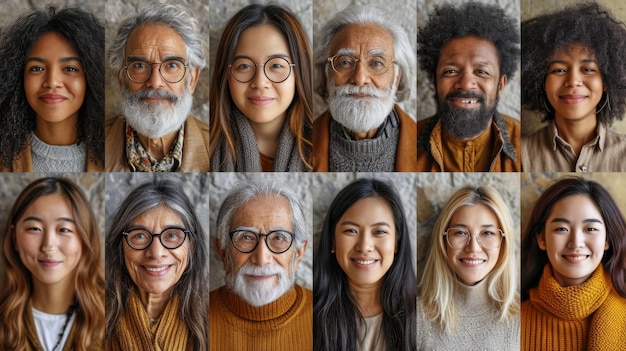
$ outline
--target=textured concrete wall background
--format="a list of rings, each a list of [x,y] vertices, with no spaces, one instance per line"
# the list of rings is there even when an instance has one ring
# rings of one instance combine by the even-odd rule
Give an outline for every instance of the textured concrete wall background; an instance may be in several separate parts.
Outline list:
[[[521,16],[522,21],[563,8],[568,5],[576,4],[582,2],[579,0],[520,0]],[[523,120],[522,127],[522,135],[529,134],[545,125],[541,120],[542,116],[535,112],[524,109],[522,111]],[[610,10],[615,18],[622,22],[626,22],[626,8],[622,0],[595,0],[600,4],[604,6]],[[613,129],[621,133],[626,133],[626,119],[620,121],[616,121],[613,125]],[[606,74],[610,74],[610,72],[603,72]]]
[[[121,95],[121,91],[116,78],[113,75],[108,64],[108,50],[114,40],[121,22],[136,12],[146,0],[107,0],[105,10],[106,21],[105,26],[106,31],[105,38],[105,55],[106,63],[105,76],[106,80],[105,87],[106,88],[105,97],[106,119],[112,118],[120,114],[121,110],[120,103]],[[209,120],[209,85],[208,65],[209,61],[208,50],[209,16],[209,9],[208,0],[168,0],[167,3],[179,4],[183,6],[195,16],[198,21],[199,30],[203,35],[205,39],[205,54],[207,65],[200,73],[194,95],[193,107],[191,113],[197,118],[207,123]]]
[[[419,68],[417,80],[418,105],[417,116],[418,120],[424,119],[434,115],[436,112],[435,92],[431,77]],[[519,120],[520,116],[520,81],[519,64],[518,69],[514,77],[508,77],[508,82],[501,96],[498,106],[498,111]],[[417,0],[417,26],[421,28],[425,25],[428,20],[429,16],[434,10],[435,6],[445,3],[459,5],[468,1],[466,0]],[[520,16],[520,9],[518,0],[479,0],[483,3],[494,4],[503,8],[508,15],[515,19],[519,20]]]
[[[0,173],[0,231],[3,231],[0,235],[0,247],[3,246],[8,218],[10,212],[16,199],[25,187],[32,182],[38,179],[46,177],[60,177],[68,179],[72,181],[82,189],[90,203],[98,224],[102,240],[100,244],[104,249],[104,228],[105,220],[104,191],[105,187],[104,174],[98,173]],[[1,286],[5,271],[3,260],[0,260],[0,284]]]
[[[210,199],[210,232],[211,248],[210,271],[210,289],[213,290],[223,285],[225,273],[223,264],[214,246],[214,241],[217,236],[216,225],[217,214],[224,199],[231,191],[240,184],[252,181],[265,182],[273,182],[285,185],[295,192],[299,199],[305,216],[306,226],[309,239],[305,254],[298,266],[296,273],[296,283],[308,288],[312,289],[313,243],[311,232],[312,224],[312,211],[314,192],[311,186],[311,174],[306,173],[213,173],[210,176],[210,187],[208,192]]]
[[[406,31],[414,52],[416,52],[416,24],[415,20],[416,4],[414,1],[395,0],[313,0],[313,23],[314,37],[318,35],[323,25],[335,14],[349,5],[373,5],[381,8],[385,10],[399,22]],[[406,112],[414,119],[416,119],[417,107],[417,92],[415,82],[411,82],[411,93],[408,99],[400,103],[401,108]],[[314,94],[314,116],[318,116],[326,110],[327,106],[319,94]],[[415,73],[418,67],[414,67]],[[314,70],[314,75],[317,74]]]
[[[433,227],[443,208],[454,193],[460,188],[466,185],[488,185],[495,189],[502,197],[509,208],[514,228],[514,233],[505,233],[508,240],[514,239],[515,251],[519,268],[520,236],[519,226],[520,210],[520,181],[519,174],[461,173],[448,173],[438,174],[418,173],[417,178],[417,199],[418,249],[417,254],[418,276],[418,283],[421,278],[431,241]]]

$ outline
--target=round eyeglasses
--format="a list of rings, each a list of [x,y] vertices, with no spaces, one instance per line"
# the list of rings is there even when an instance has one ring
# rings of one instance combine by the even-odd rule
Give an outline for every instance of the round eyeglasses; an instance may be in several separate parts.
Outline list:
[[[181,81],[186,73],[187,66],[181,59],[172,59],[161,62],[133,61],[124,66],[129,79],[134,82],[140,84],[147,82],[150,78],[153,72],[152,65],[158,65],[158,70],[163,80],[169,83],[177,83]]]
[[[144,228],[132,228],[122,232],[128,245],[133,249],[138,250],[143,250],[149,247],[152,243],[155,236],[159,237],[159,240],[164,247],[171,250],[180,247],[184,242],[190,231],[181,227],[172,226],[164,228],[160,233],[152,233],[148,230]]]
[[[286,58],[280,57],[272,57],[262,64],[258,64],[248,57],[238,57],[228,66],[231,72],[231,74],[239,83],[247,83],[253,80],[256,74],[257,66],[263,66],[263,72],[269,80],[275,83],[279,83],[283,82],[289,78],[294,63],[290,63]]]
[[[259,237],[265,237],[265,243],[270,251],[276,254],[280,254],[286,252],[291,246],[293,242],[294,233],[284,230],[273,230],[265,234],[263,233],[258,233],[247,230],[236,230],[229,233],[232,244],[237,250],[243,253],[249,253],[255,250],[260,240]]]
[[[372,55],[368,56],[363,59],[357,58],[351,55],[343,54],[338,54],[327,59],[331,64],[333,70],[337,73],[343,75],[348,75],[354,73],[358,61],[362,62],[365,66],[367,72],[373,75],[379,75],[385,73],[395,61],[395,60],[383,55]]]
[[[486,229],[475,235],[480,246],[487,250],[495,250],[499,249],[505,235],[501,229]],[[451,227],[444,232],[448,245],[453,249],[464,249],[470,242],[472,235],[467,229],[463,228]]]

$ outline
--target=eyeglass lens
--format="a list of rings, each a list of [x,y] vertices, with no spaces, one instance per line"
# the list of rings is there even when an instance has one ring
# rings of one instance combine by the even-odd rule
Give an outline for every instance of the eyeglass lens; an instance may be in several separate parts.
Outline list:
[[[185,230],[181,228],[166,228],[160,233],[152,233],[145,229],[132,229],[125,233],[127,242],[132,248],[140,250],[148,248],[152,244],[154,236],[158,236],[161,243],[166,249],[175,249],[182,245],[187,235]]]
[[[380,55],[374,55],[366,57],[364,60],[358,59],[351,55],[337,55],[330,58],[333,70],[340,74],[351,74],[356,68],[357,62],[360,61],[364,64],[367,70],[370,74],[376,75],[385,73],[390,65],[390,61],[387,57]]]
[[[451,228],[446,231],[447,243],[454,249],[461,249],[467,246],[472,236],[468,230],[463,228]],[[484,248],[490,250],[498,249],[501,244],[503,235],[501,229],[495,229],[493,230],[484,230],[479,233],[477,237],[478,243]]]
[[[160,63],[151,63],[144,61],[134,61],[129,63],[126,68],[128,76],[134,83],[146,83],[150,78],[153,70],[152,66],[158,64],[158,70],[162,78],[169,83],[176,83],[182,80],[186,71],[186,67],[183,61],[175,59],[167,60]]]
[[[256,74],[257,66],[263,66],[263,72],[269,80],[275,83],[280,83],[286,80],[289,76],[291,72],[291,65],[287,59],[280,57],[275,57],[271,58],[263,64],[257,64],[251,59],[246,57],[242,57],[235,60],[231,65],[231,74],[236,80],[242,83],[246,83],[252,81]]]
[[[272,252],[277,253],[282,253],[288,250],[292,244],[293,238],[292,233],[281,230],[271,231],[266,234],[259,233],[259,234],[250,231],[240,230],[231,233],[231,240],[236,249],[244,253],[248,253],[254,251],[259,242],[259,236],[265,236],[265,243]]]

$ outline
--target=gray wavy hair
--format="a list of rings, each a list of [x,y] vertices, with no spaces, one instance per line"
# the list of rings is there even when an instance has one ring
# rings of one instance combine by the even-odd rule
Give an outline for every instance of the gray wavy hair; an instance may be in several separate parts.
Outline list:
[[[147,24],[158,24],[170,27],[176,31],[182,38],[185,43],[187,51],[187,58],[189,67],[203,69],[206,65],[204,43],[198,29],[198,21],[181,5],[168,4],[163,0],[150,0],[134,15],[122,22],[115,39],[109,50],[109,63],[114,75],[118,77],[124,67],[125,59],[125,47],[128,39],[133,30],[142,25]]]
[[[387,30],[393,36],[395,63],[399,66],[401,73],[398,89],[396,95],[396,101],[400,102],[409,97],[411,85],[415,77],[416,55],[412,48],[405,30],[394,17],[380,8],[373,6],[352,5],[339,12],[322,27],[320,35],[316,37],[314,56],[314,64],[316,72],[316,90],[325,100],[328,96],[327,87],[328,59],[330,55],[329,48],[330,41],[339,30],[346,26],[356,24],[374,24]]]
[[[263,182],[252,182],[241,185],[230,192],[223,202],[219,210],[217,217],[217,236],[222,250],[225,250],[230,240],[229,234],[232,218],[235,212],[240,208],[252,200],[261,197],[284,197],[288,202],[291,210],[296,249],[301,248],[304,243],[308,238],[304,213],[300,203],[295,193],[289,188],[283,185],[277,183]]]

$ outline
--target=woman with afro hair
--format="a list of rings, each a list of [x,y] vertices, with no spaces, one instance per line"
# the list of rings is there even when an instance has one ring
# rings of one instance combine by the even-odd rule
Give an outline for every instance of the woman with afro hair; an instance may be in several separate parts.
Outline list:
[[[614,120],[623,119],[626,108],[626,25],[615,20],[605,8],[593,2],[581,4],[522,22],[522,103],[525,108],[543,114],[543,121],[550,122],[547,126],[522,139],[522,170],[527,171],[569,171],[584,172],[607,171],[626,171],[626,162],[622,162],[626,153],[626,137],[609,129]]]
[[[58,11],[51,6],[44,10],[38,10],[19,18],[6,30],[0,43],[0,123],[0,170],[18,172],[30,171],[43,172],[65,172],[102,171],[104,154],[104,28],[98,19],[90,13],[77,8],[66,8]]]

